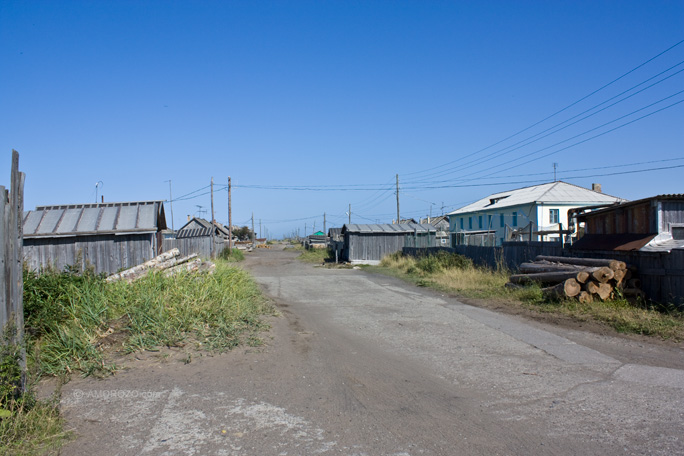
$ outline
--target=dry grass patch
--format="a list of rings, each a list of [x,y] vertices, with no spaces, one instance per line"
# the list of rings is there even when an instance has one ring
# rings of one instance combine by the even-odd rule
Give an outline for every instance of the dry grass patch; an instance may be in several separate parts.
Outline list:
[[[510,308],[524,308],[536,313],[551,314],[567,317],[580,321],[595,321],[614,328],[618,332],[644,335],[679,341],[684,340],[684,313],[673,306],[656,305],[643,302],[633,303],[620,297],[607,302],[595,301],[591,303],[583,304],[575,300],[551,301],[543,298],[540,287],[536,285],[514,290],[504,288],[511,272],[502,267],[494,270],[473,265],[472,261],[459,255],[440,252],[433,255],[417,258],[397,253],[385,257],[379,267],[370,267],[371,270],[398,277],[421,286],[427,286],[466,298],[485,299]]]

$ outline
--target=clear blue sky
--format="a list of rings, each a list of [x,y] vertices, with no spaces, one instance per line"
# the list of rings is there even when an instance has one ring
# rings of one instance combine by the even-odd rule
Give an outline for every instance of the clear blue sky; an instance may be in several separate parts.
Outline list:
[[[208,188],[212,175],[216,181],[215,210],[217,221],[227,222],[227,176],[233,176],[233,223],[245,225],[252,212],[273,237],[322,228],[324,212],[328,228],[345,224],[348,204],[352,204],[352,223],[389,222],[396,217],[395,174],[399,174],[401,217],[418,217],[452,210],[492,193],[553,180],[553,163],[557,163],[557,178],[585,187],[599,181],[606,193],[632,200],[664,193],[684,193],[684,92],[684,36],[684,2],[680,1],[450,1],[184,1],[5,1],[0,2],[0,153],[0,184],[8,185],[11,150],[18,149],[26,175],[25,206],[95,202],[96,190],[108,201],[168,199],[172,180],[176,229],[200,209],[209,210]]]

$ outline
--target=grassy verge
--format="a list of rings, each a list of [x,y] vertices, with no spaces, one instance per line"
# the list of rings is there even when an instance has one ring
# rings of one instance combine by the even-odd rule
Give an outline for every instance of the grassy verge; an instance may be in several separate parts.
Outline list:
[[[242,262],[245,258],[244,253],[240,250],[236,248],[229,249],[225,248],[221,253],[219,257],[229,263],[234,262]]]
[[[267,327],[261,316],[274,312],[249,273],[223,260],[218,260],[213,274],[186,273],[167,278],[162,274],[152,274],[134,283],[106,283],[102,277],[91,274],[57,273],[36,274],[26,271],[24,278],[24,299],[27,355],[31,382],[45,376],[56,376],[64,380],[71,374],[102,376],[115,371],[114,354],[161,347],[184,347],[221,352],[243,343],[254,346],[262,343],[258,333]],[[18,376],[17,349],[8,344],[0,344],[4,351],[0,355],[0,454],[40,454],[52,451],[68,436],[62,432],[62,424],[56,401],[36,402],[30,392],[20,396],[15,395]]]
[[[639,303],[635,304],[623,299],[583,304],[574,300],[554,301],[545,300],[538,285],[518,290],[510,290],[505,288],[510,272],[502,268],[494,270],[474,266],[469,259],[459,255],[441,253],[417,259],[400,253],[387,256],[378,267],[368,267],[368,269],[402,278],[420,286],[427,286],[468,298],[483,299],[503,306],[524,308],[535,312],[560,315],[583,321],[593,321],[608,325],[619,332],[645,335],[678,341],[684,340],[684,313],[668,306],[656,306]]]
[[[302,250],[302,252],[297,258],[301,261],[311,263],[322,263],[329,259],[330,259],[330,254],[328,249],[322,248],[313,248],[306,250]]]

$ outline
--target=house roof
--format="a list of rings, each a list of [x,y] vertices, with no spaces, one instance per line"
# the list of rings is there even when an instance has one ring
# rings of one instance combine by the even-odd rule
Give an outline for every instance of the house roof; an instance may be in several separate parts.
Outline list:
[[[60,237],[111,234],[139,234],[159,231],[167,228],[162,201],[143,201],[141,202],[128,202],[40,206],[33,211],[24,211],[23,222],[23,233],[25,238],[42,237]]]
[[[564,182],[558,181],[513,190],[495,193],[454,211],[447,215],[456,215],[475,212],[489,211],[533,203],[556,204],[585,205],[593,205],[625,201],[623,199]]]
[[[212,232],[212,223],[209,221],[202,218],[194,217],[183,226],[179,229],[176,235],[177,238],[183,238],[196,237],[211,236]],[[214,222],[215,234],[228,237],[229,235],[229,230],[218,222]],[[195,224],[200,226],[195,228],[190,228],[190,226]]]
[[[597,209],[586,213],[578,214],[578,219],[583,220],[587,218],[607,213],[608,212],[638,205],[651,201],[684,201],[684,194],[664,194],[645,198],[639,200],[627,201],[623,201],[618,205],[611,206],[607,208]]]
[[[418,232],[435,232],[436,230],[435,226],[427,224],[407,223],[409,224],[345,224],[342,229],[342,233],[348,232],[353,233],[403,234]]]

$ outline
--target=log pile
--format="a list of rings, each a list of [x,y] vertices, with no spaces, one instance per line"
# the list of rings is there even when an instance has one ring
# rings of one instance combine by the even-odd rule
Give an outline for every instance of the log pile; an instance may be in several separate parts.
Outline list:
[[[584,303],[599,299],[604,301],[614,297],[616,290],[624,297],[645,297],[640,288],[640,281],[632,276],[633,272],[624,262],[610,259],[580,258],[561,257],[538,255],[533,262],[522,263],[519,267],[519,274],[512,275],[506,285],[509,288],[517,288],[528,284],[537,283],[543,286],[542,290],[546,298],[561,299],[574,298]]]
[[[194,271],[214,273],[215,263],[199,259],[196,253],[184,257],[180,257],[180,252],[177,247],[146,262],[107,277],[106,282],[114,282],[124,280],[130,283],[139,279],[154,271],[164,271],[164,275],[168,277],[184,271],[190,272]]]

